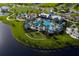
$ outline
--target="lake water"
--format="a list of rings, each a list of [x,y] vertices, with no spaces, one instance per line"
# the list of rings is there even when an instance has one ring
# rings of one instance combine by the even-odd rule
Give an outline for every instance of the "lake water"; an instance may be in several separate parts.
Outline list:
[[[4,55],[8,56],[6,55],[11,56],[9,55],[16,56],[24,56],[22,55],[26,56],[39,55],[57,55],[55,56],[60,55],[79,55],[79,48],[77,47],[70,47],[62,49],[52,50],[48,52],[46,51],[42,51],[38,49],[34,49],[32,48],[26,47],[17,42],[13,37],[11,33],[11,30],[9,26],[5,24],[4,25],[1,21],[0,23],[0,55]]]

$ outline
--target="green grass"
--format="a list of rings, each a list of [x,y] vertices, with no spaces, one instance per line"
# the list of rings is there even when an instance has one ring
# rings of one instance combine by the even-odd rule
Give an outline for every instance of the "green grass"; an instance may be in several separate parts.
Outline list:
[[[77,13],[73,13],[75,14],[71,14],[71,16],[79,16],[79,14]]]
[[[79,5],[78,5],[74,7],[74,10],[79,11]]]
[[[57,5],[57,3],[46,3],[44,4],[39,4],[39,7],[44,7],[48,8],[49,7],[56,7]]]
[[[12,9],[16,14],[25,13],[39,13],[42,12],[36,9],[32,9],[28,7],[24,6],[25,7],[15,7]]]
[[[66,47],[67,45],[66,43],[72,44],[71,45],[79,45],[79,43],[78,43],[79,41],[77,40],[72,39],[69,35],[63,34],[63,35],[58,35],[56,37],[58,40],[56,40],[54,38],[49,39],[45,37],[42,37],[42,35],[39,34],[39,35],[34,34],[37,32],[33,33],[35,37],[34,39],[31,39],[25,35],[25,32],[23,28],[23,23],[22,22],[16,22],[16,21],[13,21],[12,24],[15,24],[15,26],[14,27],[12,27],[12,32],[15,38],[17,38],[17,40],[19,40],[20,42],[23,42],[24,44],[28,44],[33,47],[32,47],[45,48],[49,49],[49,48],[62,48],[62,47]],[[42,40],[43,39],[46,38],[45,40]],[[40,41],[39,39],[41,39]],[[60,42],[58,43],[58,42]],[[59,43],[61,43],[59,44]],[[27,34],[27,33],[26,33]],[[29,34],[30,35],[30,34]]]
[[[8,4],[4,3],[0,3],[0,7],[3,6],[8,6]]]

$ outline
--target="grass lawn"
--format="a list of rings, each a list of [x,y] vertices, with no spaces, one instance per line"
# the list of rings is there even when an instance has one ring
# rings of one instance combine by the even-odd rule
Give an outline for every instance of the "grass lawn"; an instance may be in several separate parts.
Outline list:
[[[32,9],[26,6],[22,6],[20,7],[15,7],[11,9],[17,14],[24,13],[38,13],[42,12],[36,9]]]
[[[8,4],[4,3],[0,3],[0,7],[3,6],[8,6]]]
[[[71,14],[71,16],[79,16],[79,14],[77,13],[73,13],[75,14]]]
[[[78,5],[74,7],[74,10],[79,11],[79,5]]]
[[[47,7],[45,8],[51,7],[55,7],[59,4],[57,3],[47,3],[43,4],[39,4],[38,6],[41,7]]]

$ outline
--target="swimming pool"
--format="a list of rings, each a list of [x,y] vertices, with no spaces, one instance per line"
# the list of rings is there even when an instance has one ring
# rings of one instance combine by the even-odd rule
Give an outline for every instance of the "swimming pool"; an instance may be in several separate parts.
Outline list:
[[[31,26],[29,26],[28,25],[26,26],[26,29],[30,27],[30,29],[32,29],[32,30],[44,31],[49,33],[54,33],[54,32],[61,32],[63,28],[64,23],[60,23],[59,21],[57,24],[55,24],[55,20],[47,19],[46,18],[36,18],[36,19],[31,21],[31,20],[29,22],[31,24]],[[32,28],[32,27],[34,27]],[[35,28],[33,29],[33,28]],[[60,21],[61,21],[61,20]],[[26,23],[27,24],[27,23]]]

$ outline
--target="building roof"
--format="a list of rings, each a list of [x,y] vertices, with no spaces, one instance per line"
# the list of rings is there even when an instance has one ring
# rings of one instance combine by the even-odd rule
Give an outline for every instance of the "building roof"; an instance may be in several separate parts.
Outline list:
[[[60,21],[61,17],[62,16],[55,15],[52,16],[53,19],[58,18]]]
[[[72,38],[79,39],[79,34],[76,30],[76,28],[67,28],[66,33],[70,35]],[[72,32],[72,30],[73,30],[73,31]]]
[[[5,6],[3,6],[0,8],[6,10],[7,9],[8,11],[9,7]]]

